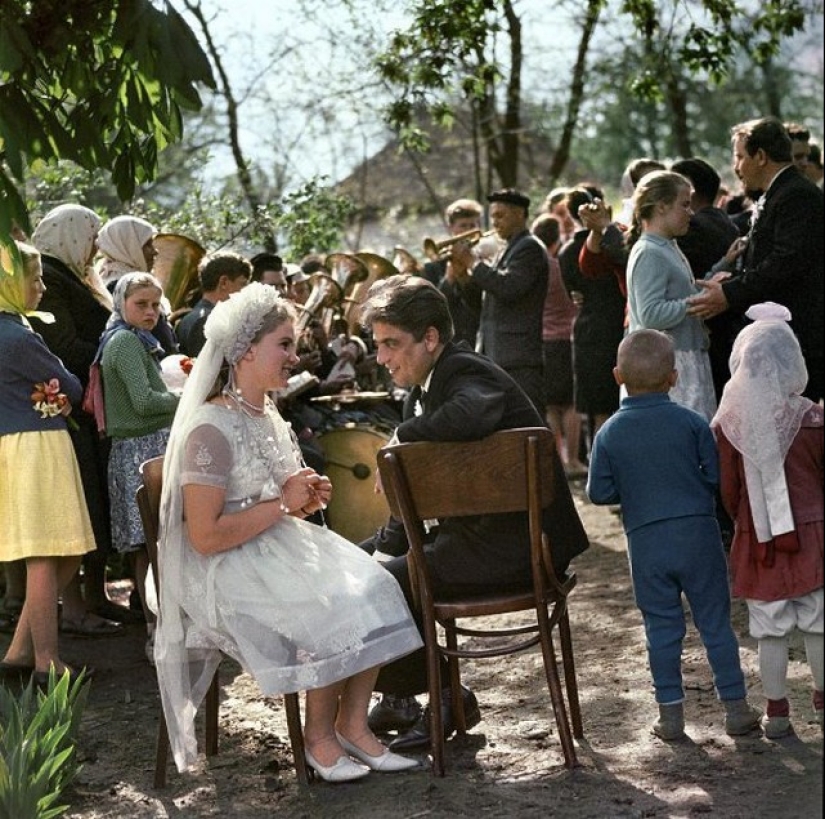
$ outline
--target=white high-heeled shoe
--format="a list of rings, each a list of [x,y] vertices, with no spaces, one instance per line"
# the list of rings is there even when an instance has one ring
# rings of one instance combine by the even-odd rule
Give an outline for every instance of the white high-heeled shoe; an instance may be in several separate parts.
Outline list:
[[[420,761],[399,755],[385,748],[382,754],[374,756],[368,754],[362,749],[347,740],[337,733],[338,742],[346,752],[365,764],[370,770],[378,772],[399,772],[420,767]]]
[[[355,762],[347,756],[341,755],[332,766],[323,766],[313,757],[309,750],[305,750],[305,757],[308,764],[318,775],[322,780],[333,783],[340,783],[358,780],[368,775],[370,769]]]

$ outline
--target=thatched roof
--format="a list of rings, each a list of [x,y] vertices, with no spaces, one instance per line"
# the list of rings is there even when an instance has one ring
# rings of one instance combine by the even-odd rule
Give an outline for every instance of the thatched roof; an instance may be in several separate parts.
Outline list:
[[[475,190],[474,156],[471,136],[458,123],[452,130],[434,129],[430,130],[432,147],[427,154],[412,153],[401,148],[397,140],[393,138],[376,154],[362,163],[335,188],[357,204],[357,219],[369,223],[389,218],[404,219],[430,215],[440,215],[448,203],[459,197],[483,198],[490,188],[499,187],[495,180],[488,184],[482,183],[482,191]],[[526,192],[548,192],[549,188],[544,181],[553,156],[553,147],[548,140],[526,132],[520,144],[520,158],[519,187]],[[482,164],[482,181],[486,178],[487,168]]]

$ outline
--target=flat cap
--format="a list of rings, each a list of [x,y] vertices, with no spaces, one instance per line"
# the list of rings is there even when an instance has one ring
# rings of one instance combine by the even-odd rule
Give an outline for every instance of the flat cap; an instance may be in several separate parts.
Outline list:
[[[525,195],[513,188],[506,188],[489,193],[486,200],[491,203],[495,202],[499,202],[516,206],[529,210],[530,203],[530,199]]]

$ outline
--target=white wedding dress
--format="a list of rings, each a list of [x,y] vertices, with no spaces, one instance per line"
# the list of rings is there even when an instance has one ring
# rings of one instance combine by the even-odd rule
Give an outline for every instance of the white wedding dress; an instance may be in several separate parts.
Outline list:
[[[391,575],[361,549],[328,529],[288,516],[242,546],[211,556],[200,555],[187,543],[186,526],[178,527],[180,546],[169,536],[161,541],[161,620],[156,660],[177,767],[188,767],[195,759],[193,715],[219,658],[216,648],[232,657],[254,676],[265,696],[321,687],[414,651],[422,643],[399,586]],[[279,494],[281,484],[300,467],[299,453],[288,426],[274,408],[260,418],[223,406],[205,403],[195,413],[186,436],[179,483],[223,487],[226,493],[225,510],[230,513]]]

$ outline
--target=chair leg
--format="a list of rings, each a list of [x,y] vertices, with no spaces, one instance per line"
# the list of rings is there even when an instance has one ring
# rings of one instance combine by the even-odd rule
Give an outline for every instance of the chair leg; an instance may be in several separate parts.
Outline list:
[[[563,669],[569,705],[573,736],[577,739],[582,739],[584,735],[577,681],[568,612],[566,609],[559,622],[559,629]]]
[[[205,731],[206,735],[205,746],[205,752],[207,756],[215,756],[218,752],[218,719],[219,697],[219,669],[216,669],[205,698]]]
[[[165,719],[165,715],[161,706],[160,712],[156,745],[156,758],[154,778],[154,789],[162,789],[166,787],[166,778],[169,748],[169,740],[167,724]]]
[[[433,773],[437,776],[443,777],[445,773],[444,766],[444,745],[443,724],[441,702],[441,686],[439,658],[435,622],[425,616],[424,625],[424,638],[427,663],[429,692],[430,729]]]
[[[455,656],[447,655],[448,663],[452,701],[452,708],[454,723],[458,734],[466,734],[466,718],[463,699],[461,695],[461,683],[459,659]],[[453,651],[457,649],[457,635],[454,629],[455,621],[442,623],[445,630],[447,648]]]
[[[564,700],[552,636],[547,617],[545,611],[545,616],[539,615],[540,640],[548,686],[555,715],[559,737],[565,760],[566,767],[573,769],[578,763],[570,725]]]
[[[297,779],[300,785],[307,785],[309,781],[301,722],[299,697],[298,693],[289,693],[284,695],[284,704],[286,713],[289,737],[293,755]]]

